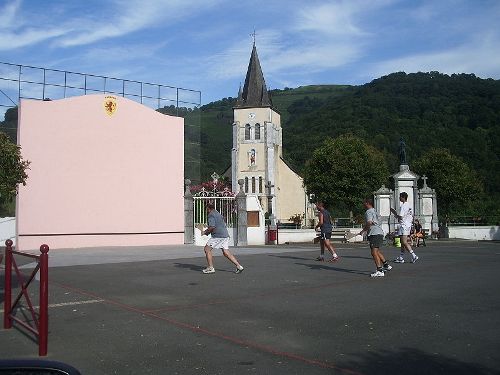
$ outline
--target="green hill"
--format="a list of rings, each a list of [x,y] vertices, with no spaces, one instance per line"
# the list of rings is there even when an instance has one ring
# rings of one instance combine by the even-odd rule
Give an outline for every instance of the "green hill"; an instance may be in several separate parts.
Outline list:
[[[309,101],[305,98],[292,104],[296,109],[296,113],[283,127],[284,156],[298,171],[302,170],[306,161],[318,144],[326,137],[335,137],[341,134],[351,133],[363,139],[385,153],[387,162],[392,170],[397,171],[397,148],[400,137],[405,140],[410,164],[427,150],[433,147],[447,148],[454,154],[460,157],[478,172],[482,179],[487,192],[496,193],[500,184],[500,80],[481,79],[469,74],[462,74],[449,76],[435,72],[410,74],[396,73],[377,79],[367,84],[344,91],[344,95],[330,98],[316,108],[309,110]]]
[[[328,137],[334,138],[342,134],[353,134],[382,151],[390,170],[396,172],[398,168],[398,147],[401,137],[405,141],[408,161],[411,167],[416,160],[432,148],[445,148],[462,159],[478,174],[480,181],[484,186],[486,195],[478,194],[477,198],[483,201],[477,213],[488,216],[496,216],[500,210],[498,205],[500,180],[500,80],[481,79],[472,74],[445,75],[437,72],[408,74],[400,72],[388,75],[361,86],[318,85],[270,91],[274,106],[281,114],[283,133],[283,147],[284,157],[294,170],[302,173],[305,165],[315,149]],[[232,123],[235,98],[226,98],[201,107],[201,178],[207,180],[213,171],[221,173],[230,166],[232,142]],[[469,208],[463,207],[463,215],[471,215]]]

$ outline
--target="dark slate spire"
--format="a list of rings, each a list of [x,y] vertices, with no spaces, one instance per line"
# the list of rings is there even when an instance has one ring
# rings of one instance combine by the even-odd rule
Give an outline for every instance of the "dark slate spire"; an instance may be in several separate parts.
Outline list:
[[[267,90],[264,78],[258,57],[255,44],[254,44],[248,68],[243,90],[239,96],[236,105],[238,107],[272,107],[272,102],[269,94]]]

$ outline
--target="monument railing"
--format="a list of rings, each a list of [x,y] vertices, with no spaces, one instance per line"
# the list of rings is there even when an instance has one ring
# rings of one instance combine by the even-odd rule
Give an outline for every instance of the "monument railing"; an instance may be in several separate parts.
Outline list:
[[[450,218],[446,220],[447,226],[479,226],[496,225],[500,225],[500,216],[492,215],[490,216],[455,216]]]

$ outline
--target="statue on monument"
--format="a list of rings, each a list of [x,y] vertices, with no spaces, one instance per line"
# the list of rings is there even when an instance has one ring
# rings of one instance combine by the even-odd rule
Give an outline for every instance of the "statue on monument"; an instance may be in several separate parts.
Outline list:
[[[404,141],[402,137],[400,139],[398,153],[399,155],[400,165],[407,165],[407,160],[406,149],[405,151],[406,146]]]

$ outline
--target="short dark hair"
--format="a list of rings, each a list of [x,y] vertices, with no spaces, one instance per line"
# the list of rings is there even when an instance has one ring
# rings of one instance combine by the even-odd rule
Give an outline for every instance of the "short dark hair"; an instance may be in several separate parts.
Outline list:
[[[209,202],[206,204],[206,208],[208,209],[212,209],[211,210],[215,209],[215,205],[213,203]]]
[[[326,202],[322,201],[317,201],[316,203],[317,205],[321,205],[322,207],[326,209],[328,205]]]
[[[406,201],[408,198],[408,194],[405,192],[401,192],[400,195],[400,197],[403,197]]]
[[[373,199],[369,198],[367,198],[363,201],[373,207],[374,205]]]

